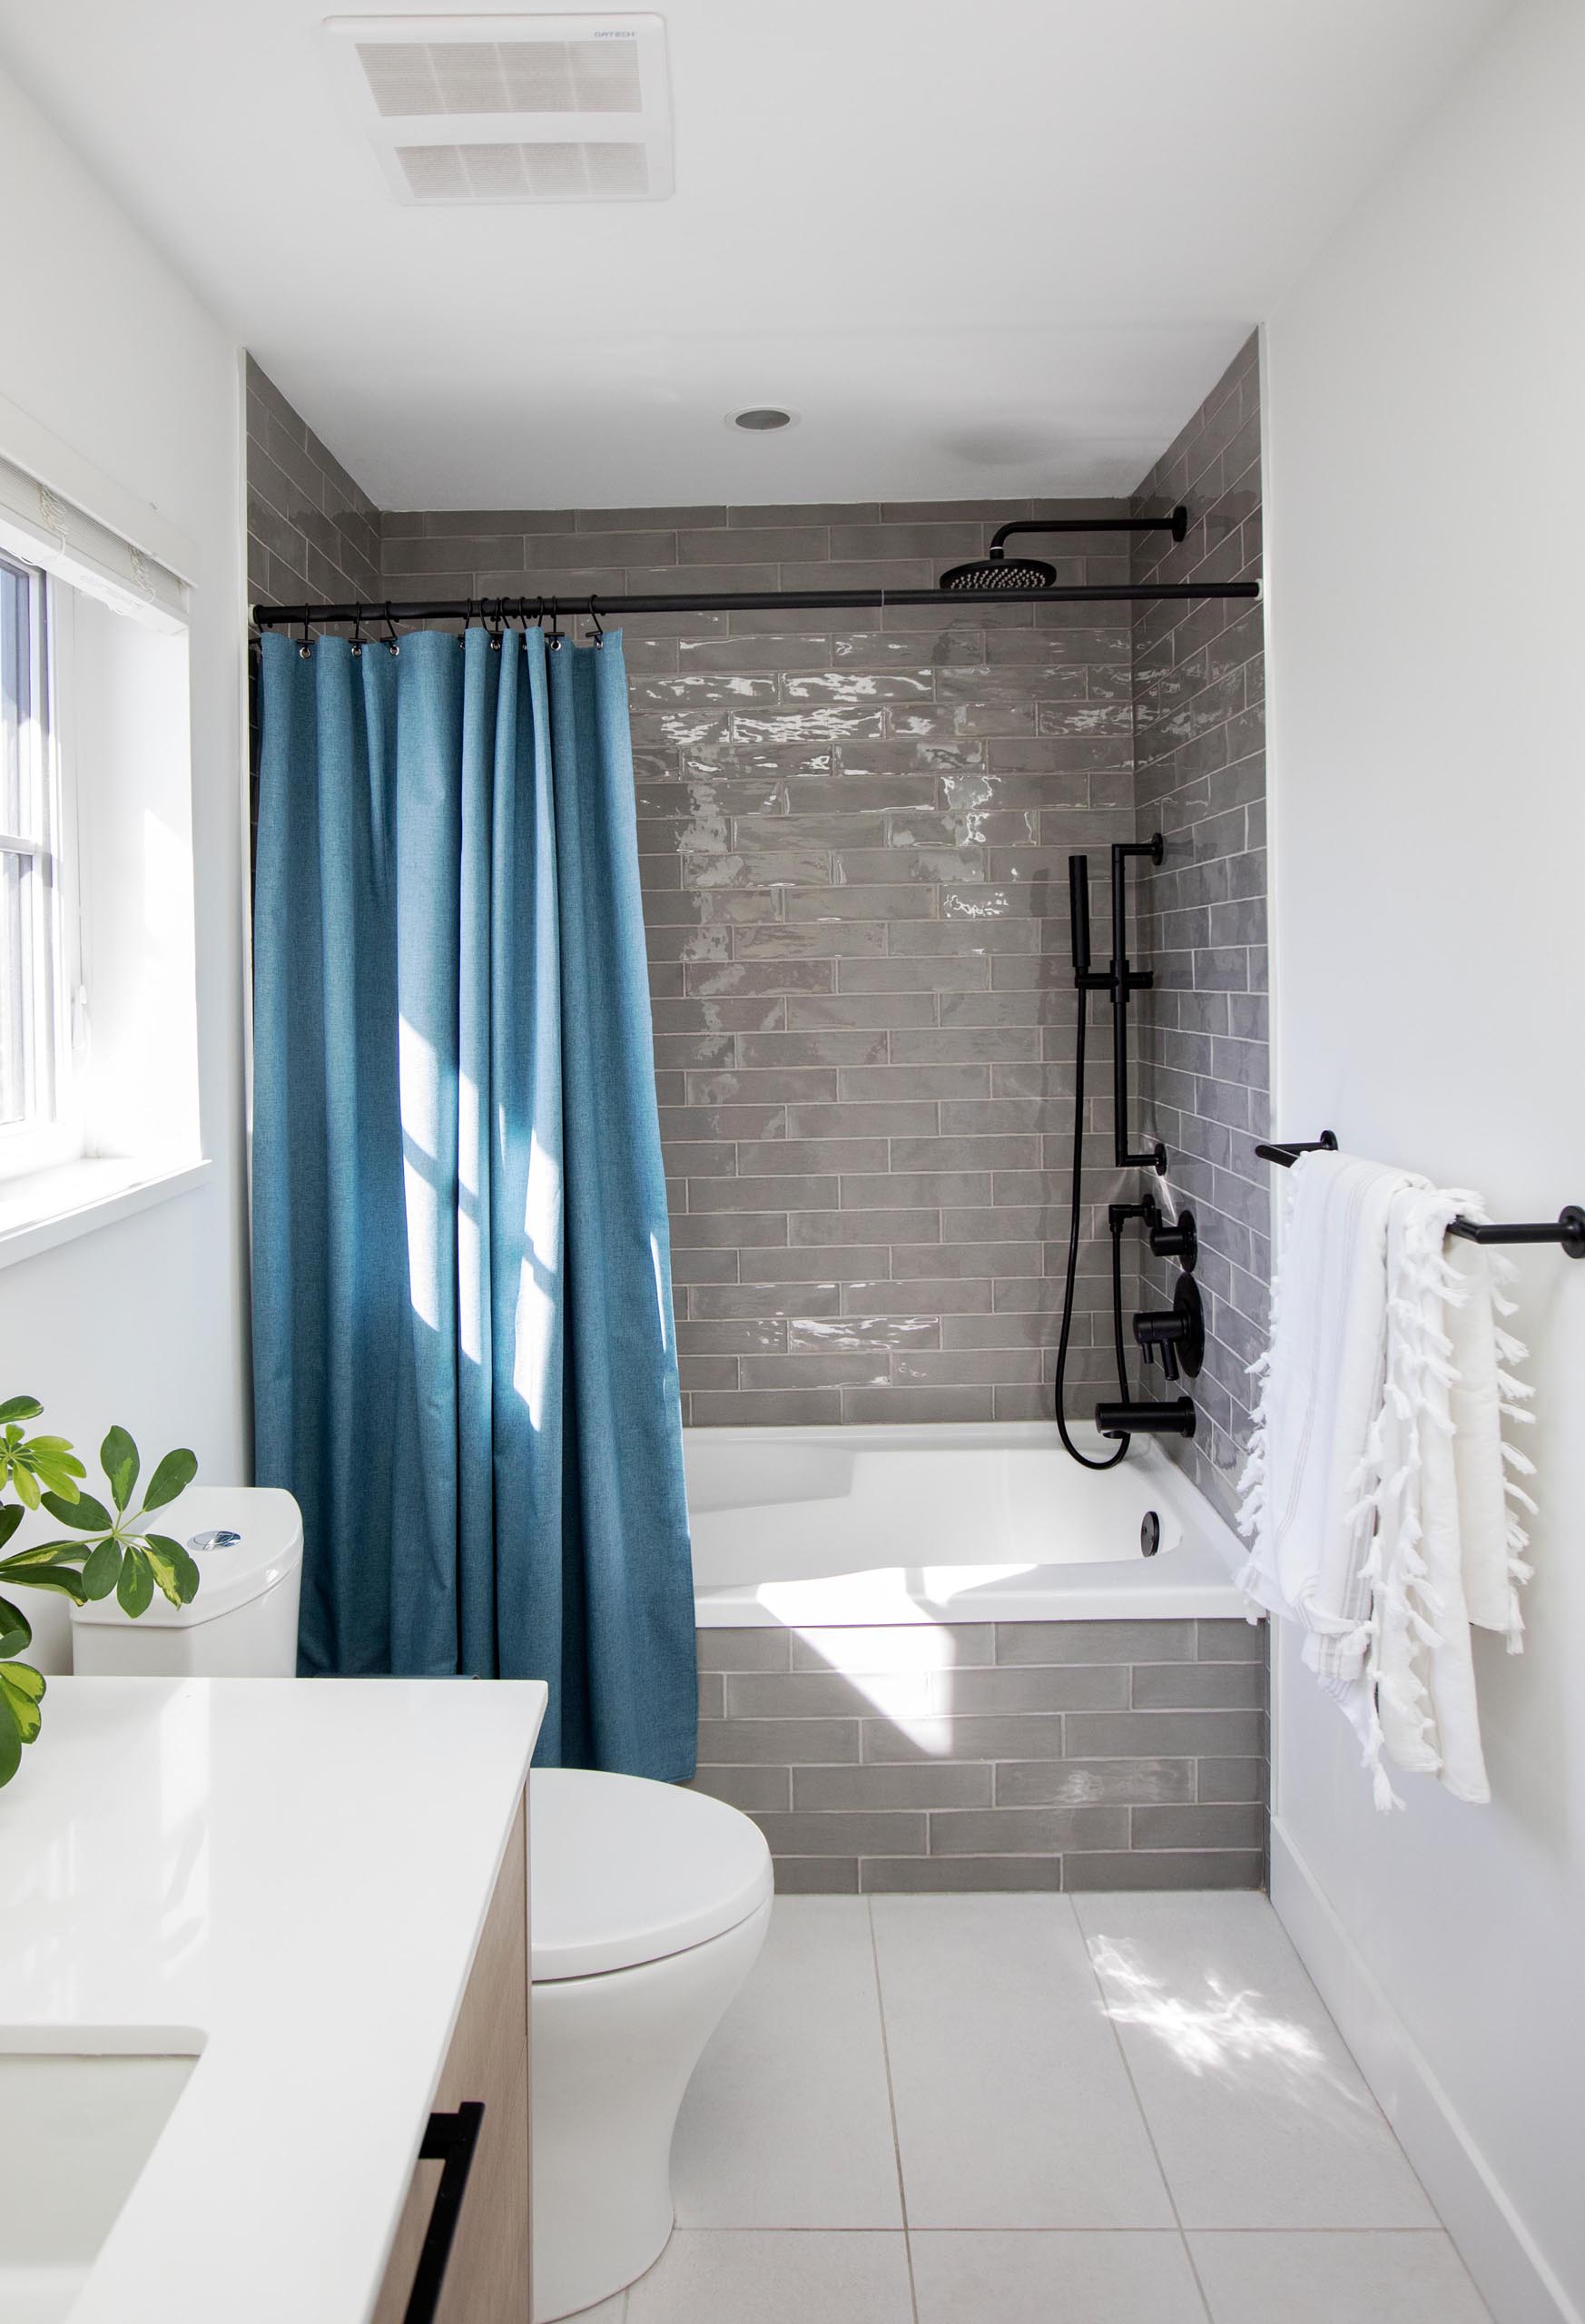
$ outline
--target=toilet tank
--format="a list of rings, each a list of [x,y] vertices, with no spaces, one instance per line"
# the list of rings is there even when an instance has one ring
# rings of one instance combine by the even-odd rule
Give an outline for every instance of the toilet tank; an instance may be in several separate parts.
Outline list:
[[[302,1541],[301,1514],[291,1494],[279,1489],[195,1485],[158,1513],[155,1529],[187,1545],[200,1568],[201,1587],[192,1604],[175,1609],[159,1593],[135,1622],[125,1615],[113,1597],[71,1610],[74,1672],[79,1675],[294,1676]],[[237,1538],[205,1542],[203,1537],[218,1534]]]

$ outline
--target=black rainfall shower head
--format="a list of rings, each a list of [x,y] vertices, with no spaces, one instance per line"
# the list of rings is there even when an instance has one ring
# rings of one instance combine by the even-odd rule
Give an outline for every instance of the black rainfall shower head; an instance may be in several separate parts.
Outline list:
[[[1180,503],[1167,517],[1128,517],[1077,516],[1068,517],[1017,519],[1002,525],[992,535],[986,557],[955,566],[941,575],[938,586],[944,592],[1045,590],[1057,585],[1057,572],[1051,565],[1037,559],[1006,556],[1005,542],[1015,534],[1035,532],[1136,534],[1167,530],[1176,544],[1186,538],[1189,510]]]
[[[999,547],[993,547],[988,556],[952,567],[940,576],[939,586],[942,591],[1045,589],[1056,584],[1056,569],[1048,563],[1027,557],[1009,558]]]

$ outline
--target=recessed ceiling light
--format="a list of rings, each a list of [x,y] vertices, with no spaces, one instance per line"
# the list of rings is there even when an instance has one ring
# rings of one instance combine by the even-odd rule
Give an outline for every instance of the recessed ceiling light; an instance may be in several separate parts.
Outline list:
[[[748,432],[767,432],[784,428],[795,422],[796,415],[783,409],[772,407],[753,407],[728,415],[728,424]]]

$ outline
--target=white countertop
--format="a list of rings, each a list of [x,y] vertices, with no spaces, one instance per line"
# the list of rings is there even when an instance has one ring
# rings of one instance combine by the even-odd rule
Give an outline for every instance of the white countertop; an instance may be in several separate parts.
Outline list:
[[[199,2050],[198,2062],[72,2313],[72,2324],[361,2324],[372,2307],[546,1699],[540,1683],[390,1680],[147,1679],[51,1679],[43,1734],[0,1798],[0,2043],[48,2032],[64,2050],[94,2028],[148,2029],[148,2050]]]

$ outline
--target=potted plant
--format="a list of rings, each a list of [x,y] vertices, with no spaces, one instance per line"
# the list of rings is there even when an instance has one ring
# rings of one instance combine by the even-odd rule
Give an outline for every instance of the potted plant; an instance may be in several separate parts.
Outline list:
[[[114,1594],[129,1619],[145,1612],[157,1589],[174,1607],[190,1603],[200,1587],[199,1568],[182,1542],[148,1528],[145,1520],[184,1491],[197,1472],[196,1458],[186,1448],[169,1452],[157,1464],[134,1511],[132,1505],[141,1470],[137,1446],[124,1428],[112,1426],[99,1450],[109,1504],[82,1488],[87,1471],[65,1438],[26,1434],[24,1424],[41,1416],[39,1400],[23,1394],[0,1403],[0,1552],[30,1512],[41,1509],[80,1538],[56,1538],[0,1558],[0,1788],[16,1774],[23,1749],[39,1735],[45,1683],[42,1672],[17,1659],[32,1641],[32,1629],[20,1607],[5,1593],[9,1588],[54,1590],[78,1604]]]

